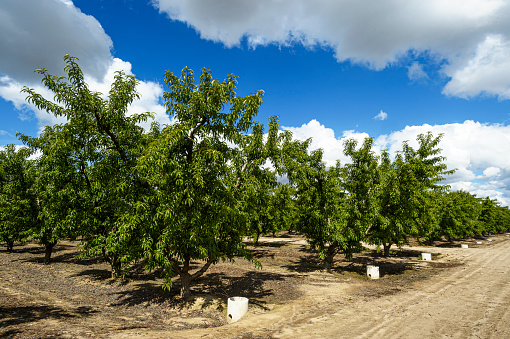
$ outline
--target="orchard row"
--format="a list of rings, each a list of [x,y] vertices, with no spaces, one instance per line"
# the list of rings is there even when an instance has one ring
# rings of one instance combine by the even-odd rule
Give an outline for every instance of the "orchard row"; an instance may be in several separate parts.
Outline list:
[[[295,141],[290,131],[280,132],[277,117],[270,118],[268,131],[254,119],[262,103],[263,92],[258,91],[242,98],[235,93],[237,78],[230,74],[222,83],[214,79],[208,69],[203,69],[197,84],[192,70],[185,68],[179,77],[168,71],[163,76],[168,89],[163,96],[168,114],[174,119],[172,124],[163,126],[153,123],[149,131],[139,125],[151,117],[151,113],[128,115],[126,110],[138,97],[136,77],[118,72],[108,95],[90,91],[75,57],[66,56],[65,77],[52,76],[44,69],[39,70],[44,86],[55,95],[49,100],[28,87],[23,89],[29,102],[55,116],[66,118],[66,123],[46,127],[39,137],[18,135],[26,147],[18,149],[10,144],[0,151],[0,238],[11,251],[15,241],[37,239],[46,249],[45,261],[50,262],[53,247],[62,239],[80,239],[82,256],[102,256],[111,265],[113,278],[123,275],[134,261],[143,259],[148,270],[160,269],[166,287],[171,288],[171,277],[180,276],[182,297],[189,298],[191,283],[216,262],[242,257],[260,265],[245,243],[246,236],[257,240],[260,235],[291,229],[304,235],[329,269],[336,254],[343,253],[348,258],[362,247],[362,242],[380,245],[387,256],[391,245],[402,246],[411,237],[428,242],[444,238],[451,239],[507,231],[510,225],[510,211],[489,198],[480,199],[466,192],[451,192],[440,182],[449,174],[439,148],[440,138],[427,133],[419,136],[417,150],[404,141],[401,150],[392,155],[385,152],[378,156],[372,149],[373,140],[368,138],[360,145],[354,140],[345,141],[343,152],[351,161],[328,168],[322,158],[322,150],[309,151],[310,141]],[[201,269],[191,271],[190,263],[199,259],[202,263]]]

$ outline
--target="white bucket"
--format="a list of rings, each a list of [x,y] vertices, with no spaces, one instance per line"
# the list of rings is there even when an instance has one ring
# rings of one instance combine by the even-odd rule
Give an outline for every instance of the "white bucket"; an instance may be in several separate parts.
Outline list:
[[[428,261],[432,260],[431,253],[421,253],[421,257],[423,261],[424,260]]]
[[[468,248],[468,244],[461,244],[461,248]]]
[[[367,265],[367,276],[371,279],[379,279],[379,267],[377,266],[371,265]]]
[[[481,245],[483,243],[481,241],[477,241],[476,243],[477,245]]]
[[[243,297],[230,297],[229,299],[228,297],[227,312],[227,320],[230,324],[231,323],[238,321],[248,310],[248,300],[250,299]]]

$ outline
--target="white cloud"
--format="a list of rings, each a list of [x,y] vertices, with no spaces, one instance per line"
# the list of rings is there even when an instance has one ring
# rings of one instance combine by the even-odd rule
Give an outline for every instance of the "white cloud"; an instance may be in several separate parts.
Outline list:
[[[382,121],[387,119],[388,118],[388,114],[382,110],[380,110],[380,111],[377,115],[372,118],[375,120],[380,120]]]
[[[337,160],[341,160],[341,163],[346,163],[351,160],[343,154],[343,144],[346,139],[356,139],[360,145],[369,135],[366,133],[362,133],[351,130],[343,131],[341,137],[337,138],[333,129],[328,128],[321,124],[317,120],[313,119],[308,124],[304,124],[300,127],[288,127],[282,126],[282,130],[288,130],[292,132],[295,139],[303,141],[311,137],[312,141],[310,146],[310,150],[315,150],[321,148],[324,150],[323,159],[326,163],[327,166],[334,166]]]
[[[40,110],[32,104],[25,101],[26,94],[20,92],[24,85],[6,76],[0,77],[0,96],[13,104],[18,111],[19,119],[23,121],[26,120],[37,119],[39,130],[40,132],[44,126],[57,124],[58,123],[64,123],[65,119],[62,117],[57,117]],[[46,98],[53,98],[53,94],[41,85],[33,86],[37,93],[41,94]]]
[[[428,77],[427,73],[423,70],[423,65],[418,62],[414,62],[409,66],[408,67],[408,78],[413,81],[415,81],[421,79],[427,79]]]
[[[63,74],[64,64],[63,58],[66,53],[78,57],[80,66],[91,89],[108,94],[116,70],[123,70],[128,74],[132,74],[130,63],[111,56],[112,41],[95,18],[84,14],[69,0],[23,0],[1,0],[0,5],[0,64],[0,97],[13,103],[21,120],[36,119],[40,130],[45,126],[65,122],[63,118],[58,118],[38,109],[25,101],[26,94],[19,92],[25,86],[31,87],[48,99],[54,96],[41,85],[41,76],[32,72],[38,68],[47,68],[50,74],[59,75]],[[161,85],[153,82],[141,81],[137,89],[143,96],[129,108],[128,113],[156,112],[156,121],[164,124],[170,121],[160,101],[163,91]],[[143,126],[148,127],[150,122]]]
[[[0,75],[7,75],[19,82],[33,84],[40,82],[40,77],[32,72],[36,69],[45,67],[53,74],[61,74],[64,66],[63,55],[69,54],[80,58],[80,64],[85,73],[100,79],[111,63],[111,55],[112,41],[95,18],[84,14],[69,1],[49,0],[42,1],[38,0],[1,0],[0,5],[0,59]]]
[[[467,98],[476,96],[482,93],[493,96],[497,96],[501,99],[510,99],[510,41],[502,35],[488,35],[484,41],[479,44],[473,57],[462,63],[457,64],[453,67],[446,68],[446,72],[451,79],[444,88],[443,93],[449,95]]]
[[[501,170],[497,167],[496,167],[490,166],[492,167],[488,167],[487,169],[483,171],[483,175],[487,177],[493,177],[498,176],[501,172]]]
[[[245,37],[251,47],[270,44],[284,45],[300,43],[306,46],[324,46],[332,49],[338,62],[348,61],[378,70],[397,62],[403,57],[428,56],[446,66],[443,71],[452,80],[444,89],[445,94],[463,97],[469,97],[485,93],[506,99],[509,95],[510,54],[507,42],[510,38],[510,2],[503,0],[399,0],[381,1],[361,0],[357,1],[343,0],[267,0],[263,1],[241,0],[210,1],[206,0],[185,1],[179,0],[151,0],[161,13],[166,13],[171,19],[184,22],[196,29],[202,38],[223,43],[228,47],[239,46]],[[409,79],[414,80],[427,76],[421,64],[414,62],[408,69]]]
[[[445,184],[449,184],[454,191],[462,189],[482,197],[489,196],[496,199],[505,205],[510,204],[510,152],[510,126],[495,124],[485,124],[469,121],[463,123],[435,125],[408,126],[404,129],[387,135],[378,136],[375,140],[373,150],[379,155],[382,149],[388,149],[391,155],[400,150],[403,141],[408,141],[412,147],[418,147],[417,136],[423,133],[432,132],[434,136],[444,133],[439,146],[442,150],[442,155],[446,157],[446,162],[448,169],[457,169],[456,173],[446,177]],[[282,127],[282,129],[292,131],[296,139],[303,140],[312,137],[311,150],[319,148],[324,149],[324,160],[328,166],[333,166],[338,158],[343,163],[349,162],[348,158],[343,155],[343,143],[345,139],[354,138],[360,143],[370,135],[349,130],[341,132],[340,137],[335,136],[335,131],[326,127],[316,120],[312,120],[300,127]]]

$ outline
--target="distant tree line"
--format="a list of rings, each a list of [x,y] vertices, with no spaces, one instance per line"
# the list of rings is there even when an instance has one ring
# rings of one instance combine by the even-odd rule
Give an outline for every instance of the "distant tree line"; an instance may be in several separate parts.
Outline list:
[[[327,168],[321,150],[309,151],[310,141],[294,140],[291,131],[280,132],[277,117],[270,118],[267,134],[264,125],[254,120],[262,101],[263,94],[260,90],[242,98],[235,93],[237,77],[229,74],[222,83],[212,77],[210,70],[203,68],[197,84],[193,71],[185,67],[179,77],[168,70],[163,77],[168,89],[163,96],[167,110],[174,122],[164,126],[154,123],[148,132],[138,125],[151,117],[151,112],[127,116],[127,107],[140,96],[136,91],[137,78],[118,72],[107,96],[90,90],[76,59],[66,55],[65,77],[52,76],[44,69],[39,70],[44,86],[55,94],[53,100],[45,98],[30,88],[23,88],[29,102],[53,115],[66,118],[68,122],[46,127],[38,138],[18,134],[25,147],[6,146],[0,153],[0,239],[11,252],[15,243],[36,238],[45,248],[45,262],[49,264],[54,246],[63,239],[80,240],[81,256],[102,256],[111,266],[113,279],[123,276],[137,260],[144,260],[147,270],[160,269],[166,288],[171,288],[171,277],[180,276],[182,298],[190,297],[192,282],[218,262],[242,257],[260,265],[246,244],[246,236],[258,241],[259,236],[289,230],[301,233],[323,261],[325,269],[331,268],[336,254],[342,253],[349,259],[367,243],[380,246],[387,257],[393,245],[402,246],[412,238],[428,243],[443,239],[451,240],[508,231],[510,223],[510,210],[489,198],[480,199],[464,191],[452,192],[439,183],[449,174],[439,148],[441,136],[434,137],[431,133],[419,135],[416,149],[405,142],[392,158],[386,151],[377,156],[372,148],[374,139],[368,138],[360,145],[354,140],[346,140],[343,151],[351,162]],[[192,261],[201,263],[199,270],[191,270]],[[279,177],[288,177],[288,182],[282,183]]]

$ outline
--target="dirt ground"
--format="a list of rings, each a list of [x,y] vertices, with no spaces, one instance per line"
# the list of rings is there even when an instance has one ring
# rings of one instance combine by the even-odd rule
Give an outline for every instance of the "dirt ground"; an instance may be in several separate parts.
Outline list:
[[[405,247],[401,250],[394,249],[390,258],[383,258],[371,249],[359,254],[350,263],[338,255],[332,272],[324,272],[314,254],[298,236],[283,234],[279,239],[262,238],[260,245],[251,247],[263,265],[262,270],[243,260],[221,263],[211,268],[192,288],[195,300],[191,307],[186,307],[177,295],[178,283],[172,291],[162,291],[158,272],[145,272],[142,263],[136,265],[125,281],[111,281],[108,265],[98,258],[76,260],[77,242],[64,242],[56,247],[51,265],[42,265],[44,250],[35,243],[15,247],[14,253],[7,253],[4,246],[0,248],[0,337],[11,338],[354,338],[417,338],[455,337],[460,338],[510,338],[510,238],[505,235],[493,236],[491,241],[476,239],[464,241],[470,248],[460,248],[460,243],[440,243],[433,247]],[[240,321],[228,325],[226,321],[226,296],[244,296],[250,299],[249,311]],[[377,280],[366,279],[366,264],[374,264],[380,267],[381,278]],[[433,261],[420,261],[420,252],[431,252]]]

